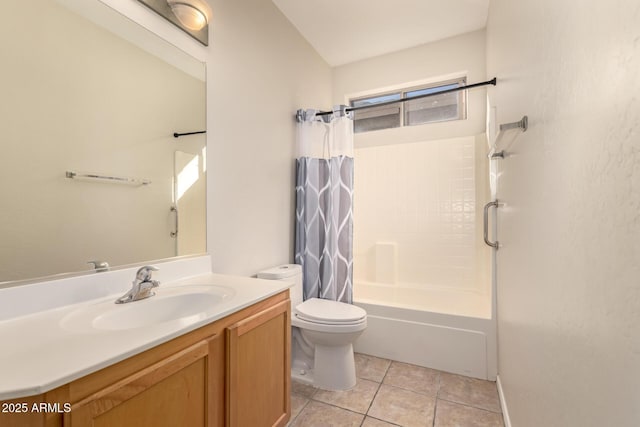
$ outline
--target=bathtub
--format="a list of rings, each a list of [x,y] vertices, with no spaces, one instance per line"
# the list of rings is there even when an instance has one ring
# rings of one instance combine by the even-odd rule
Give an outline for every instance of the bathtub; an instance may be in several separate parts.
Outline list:
[[[495,380],[497,372],[496,325],[491,296],[474,292],[449,290],[435,287],[354,281],[354,304],[366,310],[368,314],[368,327],[353,345],[357,352],[482,379]]]

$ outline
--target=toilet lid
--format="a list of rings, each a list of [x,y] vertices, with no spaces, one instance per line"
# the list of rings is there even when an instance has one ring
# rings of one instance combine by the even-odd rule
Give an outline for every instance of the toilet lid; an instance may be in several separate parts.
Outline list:
[[[297,317],[312,322],[351,323],[359,321],[366,317],[366,311],[359,307],[349,304],[335,301],[316,298],[311,298],[296,306]]]

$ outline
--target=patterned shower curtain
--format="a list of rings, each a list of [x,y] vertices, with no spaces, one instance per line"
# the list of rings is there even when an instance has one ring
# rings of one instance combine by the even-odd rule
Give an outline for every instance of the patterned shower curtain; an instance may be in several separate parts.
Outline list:
[[[297,139],[298,151],[296,162],[296,223],[295,262],[303,267],[304,300],[314,297],[352,303],[353,265],[353,177],[354,173],[353,144],[353,123],[349,113],[345,113],[346,105],[334,108],[333,114],[319,116],[315,110],[298,111]]]

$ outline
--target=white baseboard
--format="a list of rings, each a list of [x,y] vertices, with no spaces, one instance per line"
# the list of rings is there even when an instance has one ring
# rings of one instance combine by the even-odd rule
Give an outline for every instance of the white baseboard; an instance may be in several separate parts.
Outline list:
[[[503,391],[502,386],[499,375],[497,375],[496,382],[502,410],[504,425],[506,427],[512,427],[511,424],[509,415],[506,400]]]

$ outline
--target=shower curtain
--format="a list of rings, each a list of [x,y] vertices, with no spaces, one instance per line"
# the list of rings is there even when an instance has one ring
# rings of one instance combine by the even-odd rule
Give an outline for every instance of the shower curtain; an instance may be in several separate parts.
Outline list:
[[[352,211],[353,195],[353,122],[345,106],[337,106],[330,115],[318,115],[316,110],[298,110],[297,117],[296,206],[295,262],[303,267],[304,300],[314,297],[352,303],[353,265],[353,215]]]

